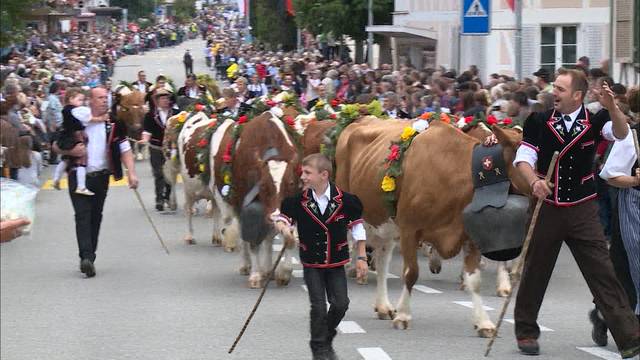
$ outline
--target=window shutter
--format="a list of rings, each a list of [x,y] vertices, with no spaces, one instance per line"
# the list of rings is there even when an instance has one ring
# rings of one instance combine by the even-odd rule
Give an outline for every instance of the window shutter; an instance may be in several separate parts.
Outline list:
[[[635,44],[634,39],[633,25],[634,11],[633,0],[619,0],[614,2],[615,4],[615,61],[623,63],[632,63],[634,53],[633,49]]]

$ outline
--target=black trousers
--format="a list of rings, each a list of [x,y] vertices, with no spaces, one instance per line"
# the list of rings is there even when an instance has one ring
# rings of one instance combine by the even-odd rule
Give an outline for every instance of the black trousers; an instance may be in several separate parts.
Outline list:
[[[169,200],[171,189],[170,184],[165,180],[163,172],[163,166],[165,162],[165,158],[162,151],[154,148],[150,148],[150,161],[152,169],[152,173],[154,178],[155,190],[155,200],[156,204],[162,204],[165,200]]]
[[[557,207],[544,203],[539,214],[538,222],[533,233],[517,295],[514,314],[516,339],[538,338],[540,334],[537,318],[555,263],[563,242],[566,242],[584,277],[594,298],[594,302],[602,313],[613,337],[619,349],[626,349],[638,344],[638,321],[630,307],[627,296],[615,274],[601,225],[598,219],[598,207],[596,201],[588,201],[581,204],[569,207]]]
[[[184,65],[185,67],[185,72],[186,76],[193,73],[193,65],[192,63],[190,64],[185,63]]]
[[[310,325],[311,337],[310,344],[312,351],[316,351],[321,348],[330,345],[337,332],[336,329],[348,309],[349,301],[347,290],[347,281],[344,266],[335,268],[323,269],[305,267],[303,271],[304,276],[304,280],[307,286],[311,305],[310,316]],[[326,301],[328,301],[330,306],[328,312]]]
[[[92,196],[81,195],[74,193],[77,186],[75,171],[71,171],[68,176],[69,186],[69,193],[75,214],[76,232],[80,258],[95,261],[103,209],[109,185],[109,173],[105,171],[100,174],[95,176],[89,172],[86,177],[86,187],[96,194]]]

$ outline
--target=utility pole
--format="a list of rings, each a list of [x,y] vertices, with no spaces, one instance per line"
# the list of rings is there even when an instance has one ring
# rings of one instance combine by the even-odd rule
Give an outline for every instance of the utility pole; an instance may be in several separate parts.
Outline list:
[[[608,73],[609,77],[613,78],[614,74],[613,73],[614,53],[615,31],[615,18],[614,14],[615,8],[615,1],[609,0],[609,9],[610,7],[609,18],[610,23],[609,26],[609,54],[608,69]]]
[[[367,37],[367,62],[370,68],[373,68],[373,33],[369,30]],[[373,26],[373,0],[368,0],[368,26]]]
[[[514,0],[516,22],[515,45],[515,73],[518,80],[522,80],[522,0]]]

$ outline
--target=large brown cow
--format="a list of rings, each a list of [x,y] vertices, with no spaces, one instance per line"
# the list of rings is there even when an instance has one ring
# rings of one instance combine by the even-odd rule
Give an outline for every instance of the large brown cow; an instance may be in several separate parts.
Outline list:
[[[379,317],[393,316],[395,311],[388,299],[386,288],[386,275],[391,254],[395,244],[392,237],[398,232],[404,261],[403,275],[404,287],[393,322],[396,328],[407,328],[411,319],[409,306],[411,290],[418,277],[417,249],[422,241],[431,244],[443,258],[447,259],[457,255],[464,247],[464,281],[473,301],[473,323],[481,336],[490,336],[496,329],[484,310],[478,290],[480,283],[480,254],[463,229],[462,213],[465,206],[470,203],[473,195],[473,185],[470,172],[472,148],[480,141],[460,132],[452,126],[435,121],[430,128],[415,137],[410,148],[405,154],[402,166],[403,174],[397,181],[397,206],[395,219],[391,219],[384,202],[380,185],[382,176],[381,167],[387,154],[390,142],[398,139],[404,127],[411,123],[403,121],[383,121],[366,119],[350,125],[341,133],[336,150],[336,184],[345,190],[356,194],[363,202],[369,244],[375,247],[378,278],[378,292],[375,306]],[[514,131],[495,128],[495,132],[504,150],[505,161],[511,165],[521,135]],[[521,190],[529,187],[509,164],[508,172],[513,184]]]

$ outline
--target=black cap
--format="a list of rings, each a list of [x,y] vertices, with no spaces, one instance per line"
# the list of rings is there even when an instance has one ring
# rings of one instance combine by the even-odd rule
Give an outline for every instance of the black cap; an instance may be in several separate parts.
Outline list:
[[[540,68],[539,70],[533,73],[533,75],[543,79],[548,82],[550,77],[550,75],[549,71],[545,68]]]

